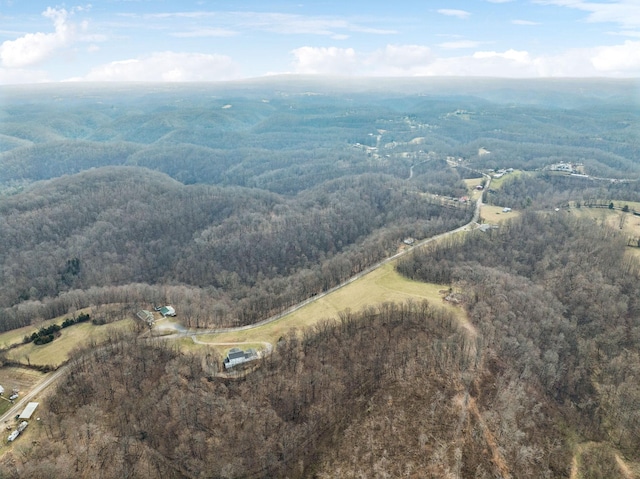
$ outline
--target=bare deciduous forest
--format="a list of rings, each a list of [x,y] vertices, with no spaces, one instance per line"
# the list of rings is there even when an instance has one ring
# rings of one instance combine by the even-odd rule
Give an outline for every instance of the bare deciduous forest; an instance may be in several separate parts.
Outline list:
[[[185,328],[229,327],[253,324],[329,289],[399,251],[407,237],[421,239],[458,228],[471,220],[475,208],[465,178],[482,182],[499,168],[524,169],[483,192],[485,202],[519,210],[520,216],[489,229],[451,236],[400,258],[396,269],[407,278],[438,284],[458,304],[456,314],[428,302],[376,303],[360,312],[345,311],[310,328],[284,333],[271,352],[238,373],[226,373],[216,348],[188,349],[173,341],[115,330],[102,342],[74,352],[65,377],[41,399],[41,422],[32,428],[34,441],[19,443],[0,458],[0,477],[60,478],[413,477],[508,478],[629,477],[640,470],[640,265],[626,236],[600,222],[578,217],[568,205],[601,206],[612,201],[637,202],[640,175],[638,113],[626,80],[588,83],[529,81],[363,83],[357,87],[279,79],[272,82],[149,89],[141,85],[111,90],[88,86],[7,87],[0,134],[0,331],[10,330],[91,307],[113,306],[117,318],[133,318],[138,310],[171,303]],[[551,163],[578,163],[584,175],[573,177],[548,171]],[[635,205],[623,213],[634,219]]]

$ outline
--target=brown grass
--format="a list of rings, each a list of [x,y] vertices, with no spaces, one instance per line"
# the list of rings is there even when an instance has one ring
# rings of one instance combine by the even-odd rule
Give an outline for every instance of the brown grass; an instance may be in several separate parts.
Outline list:
[[[134,322],[131,318],[130,320],[124,320],[101,326],[96,326],[89,322],[75,325],[61,330],[61,335],[52,342],[47,344],[39,346],[31,343],[26,344],[11,350],[7,354],[7,358],[24,364],[39,365],[48,365],[56,367],[68,360],[73,350],[92,341],[99,343],[106,338],[110,331],[120,329],[126,330],[133,327]]]
[[[569,210],[573,215],[590,218],[599,223],[604,224],[616,230],[621,231],[631,237],[640,237],[640,216],[633,215],[631,212],[625,213],[619,210],[611,210],[607,208],[589,208],[584,206],[580,208],[572,208]],[[627,204],[631,205],[635,203],[618,202],[614,201],[614,204],[618,203],[622,205]],[[636,203],[637,207],[640,212],[640,204]]]
[[[5,388],[5,392],[4,396],[8,397],[10,395],[13,388],[17,388],[21,395],[27,392],[45,376],[45,374],[34,370],[18,367],[2,367],[0,370],[0,384]]]
[[[400,275],[395,269],[394,264],[390,263],[380,267],[356,281],[278,320],[263,326],[249,330],[229,333],[201,336],[199,340],[213,342],[256,342],[265,341],[275,344],[279,338],[286,336],[289,331],[295,328],[299,330],[313,325],[324,319],[337,319],[340,312],[348,310],[355,312],[370,306],[390,302],[403,302],[410,299],[416,301],[428,300],[463,315],[462,310],[448,304],[443,304],[442,296],[439,291],[445,289],[445,286],[425,283],[410,280]]]
[[[481,217],[485,223],[493,224],[497,224],[520,216],[520,212],[513,210],[507,213],[503,212],[504,206],[483,205],[481,209]]]
[[[66,319],[84,313],[92,315],[92,308],[85,308],[75,312],[75,314],[66,314],[50,320],[42,321],[35,323],[31,325],[9,331],[0,334],[0,348],[6,348],[12,345],[22,343],[24,337],[30,335],[42,327],[45,327],[55,323],[60,324]]]

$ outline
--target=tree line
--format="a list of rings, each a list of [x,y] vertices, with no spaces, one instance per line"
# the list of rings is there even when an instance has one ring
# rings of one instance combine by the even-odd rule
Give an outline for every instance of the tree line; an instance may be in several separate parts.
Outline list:
[[[481,391],[504,378],[498,372],[485,372],[470,397],[480,405],[467,408],[460,402],[466,387],[463,377],[472,369],[475,358],[469,354],[469,341],[452,314],[425,303],[382,304],[357,314],[345,312],[335,321],[326,321],[301,332],[294,331],[279,340],[272,355],[261,359],[255,372],[232,379],[220,377],[221,359],[211,351],[182,353],[167,343],[112,336],[105,346],[82,352],[71,363],[72,373],[66,376],[55,394],[46,399],[37,447],[0,466],[3,477],[79,477],[98,470],[101,478],[120,477],[358,477],[382,472],[396,477],[406,470],[440,477],[457,470],[465,477],[491,477],[500,470],[491,457],[492,439],[485,430],[487,422],[504,436],[500,444],[509,468],[520,477],[560,476],[566,472],[567,460],[563,438],[554,425],[555,410],[546,407],[543,417],[535,408],[537,399],[512,386],[485,399]],[[533,407],[516,409],[509,402],[516,398]],[[461,452],[452,455],[444,452],[444,444]]]
[[[62,178],[4,199],[0,205],[1,272],[0,304],[2,308],[2,328],[9,329],[92,305],[118,302],[141,307],[164,302],[174,303],[187,326],[217,326],[252,323],[333,286],[396,251],[403,238],[409,236],[421,238],[448,230],[467,222],[472,213],[471,207],[448,208],[420,193],[422,187],[385,175],[358,175],[332,181],[290,197],[255,189],[199,185],[185,186],[161,174],[144,169],[111,167]],[[460,178],[447,175],[453,192]]]
[[[585,440],[608,442],[636,459],[640,444],[636,432],[640,418],[633,406],[640,398],[640,391],[628,382],[637,374],[640,352],[640,266],[636,259],[626,253],[626,239],[613,230],[588,220],[580,220],[563,211],[556,214],[526,213],[519,219],[502,224],[498,230],[470,235],[463,240],[452,240],[426,251],[420,251],[400,261],[397,270],[412,278],[447,284],[464,296],[465,306],[473,323],[477,325],[486,344],[494,344],[498,357],[513,364],[521,377],[534,379],[559,406]]]

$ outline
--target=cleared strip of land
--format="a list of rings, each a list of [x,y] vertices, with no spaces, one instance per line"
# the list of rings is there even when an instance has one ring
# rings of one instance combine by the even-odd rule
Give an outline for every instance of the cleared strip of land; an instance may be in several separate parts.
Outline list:
[[[69,359],[73,351],[80,346],[91,341],[100,342],[106,338],[111,330],[134,328],[134,319],[128,319],[106,325],[96,326],[89,322],[71,326],[60,331],[60,336],[50,343],[43,345],[37,345],[30,343],[12,349],[7,352],[7,358],[11,360],[26,364],[43,366],[47,365],[56,368]]]
[[[409,300],[419,301],[427,300],[433,303],[441,304],[445,307],[460,314],[464,314],[462,310],[444,302],[440,291],[448,287],[416,281],[405,278],[395,271],[395,263],[388,263],[340,289],[315,301],[292,313],[277,320],[259,327],[247,330],[198,336],[200,340],[206,342],[258,342],[265,341],[274,343],[287,334],[293,328],[302,329],[313,325],[324,319],[337,319],[340,312],[348,310],[355,312],[370,306],[374,306],[387,302],[403,302]]]

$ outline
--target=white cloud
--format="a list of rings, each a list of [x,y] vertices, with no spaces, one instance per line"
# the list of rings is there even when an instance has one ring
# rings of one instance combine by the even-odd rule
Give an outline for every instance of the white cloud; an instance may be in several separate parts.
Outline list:
[[[239,68],[229,56],[194,53],[182,53],[167,51],[165,52],[157,52],[145,57],[112,62],[92,69],[85,77],[71,79],[86,81],[141,81],[152,82],[156,81],[175,82],[202,81],[219,81],[239,78]]]
[[[76,42],[102,42],[107,39],[105,35],[91,34],[87,33],[90,25],[86,21],[76,24],[69,19],[77,12],[87,12],[91,6],[72,7],[69,11],[64,8],[48,8],[41,14],[53,22],[54,30],[51,34],[41,32],[25,34],[17,39],[4,41],[0,46],[0,59],[3,66],[10,68],[21,68],[37,64],[49,59],[57,51],[70,46]]]
[[[229,37],[234,36],[238,34],[238,32],[232,30],[221,28],[203,28],[195,30],[183,32],[177,32],[171,33],[171,37],[172,36],[179,38],[189,38],[212,37]]]
[[[473,55],[474,58],[484,59],[489,58],[503,58],[516,61],[523,62],[528,62],[530,58],[528,52],[524,51],[518,51],[511,49],[501,53],[493,51],[483,51],[475,52]]]
[[[623,31],[617,32],[608,32],[608,34],[618,36],[624,36],[629,37],[640,38],[640,31],[624,30]]]
[[[640,26],[640,2],[637,0],[618,0],[603,2],[595,2],[580,0],[535,0],[535,3],[546,5],[556,5],[579,10],[589,12],[586,21],[594,23],[615,23],[621,25],[626,28],[631,28]]]
[[[353,48],[319,47],[313,47],[305,46],[292,51],[295,58],[295,68],[297,73],[308,74],[317,74],[342,75],[353,73],[357,73],[357,69],[359,61]]]
[[[640,42],[628,41],[621,45],[588,49],[576,49],[552,56],[536,56],[526,51],[510,49],[503,51],[478,51],[470,55],[438,57],[426,46],[414,45],[389,45],[384,48],[369,52],[362,52],[349,48],[327,48],[303,47],[293,51],[294,58],[293,69],[296,73],[307,73],[331,75],[386,76],[486,76],[519,78],[532,77],[569,77],[608,76],[631,77],[640,75]]]
[[[539,22],[524,20],[519,19],[516,19],[511,21],[511,23],[515,25],[520,25],[529,26],[540,25],[540,23]]]
[[[461,19],[465,19],[469,17],[471,13],[467,11],[455,9],[441,9],[437,10],[438,13],[447,16],[451,16],[456,17]]]
[[[50,80],[46,72],[13,68],[0,68],[0,84],[14,84],[37,83],[50,81]]]
[[[604,73],[612,73],[623,74],[626,72],[640,72],[640,41],[635,41],[627,40],[624,44],[597,48],[595,55],[591,59],[593,65],[597,71]]]
[[[203,23],[202,30],[210,29],[214,30],[239,32],[240,31],[258,31],[289,35],[301,34],[306,35],[317,35],[333,37],[344,35],[348,32],[353,32],[380,35],[396,34],[397,30],[369,26],[346,18],[334,16],[309,16],[285,13],[263,12],[234,12],[199,11],[195,12],[167,12],[142,15],[145,20],[166,20],[173,21],[184,18]],[[123,14],[122,16],[137,18],[136,14]],[[217,23],[214,27],[206,24],[211,22]]]
[[[42,15],[53,20],[55,31],[52,33],[29,33],[15,40],[7,40],[0,45],[0,58],[4,66],[11,68],[20,68],[38,63],[48,58],[56,50],[70,44],[76,35],[76,26],[68,21],[69,12],[65,9],[53,9],[49,7]]]
[[[371,75],[376,76],[413,76],[420,75],[425,65],[429,65],[435,58],[430,48],[419,45],[387,45],[384,49],[380,49],[364,56],[362,69]]]

